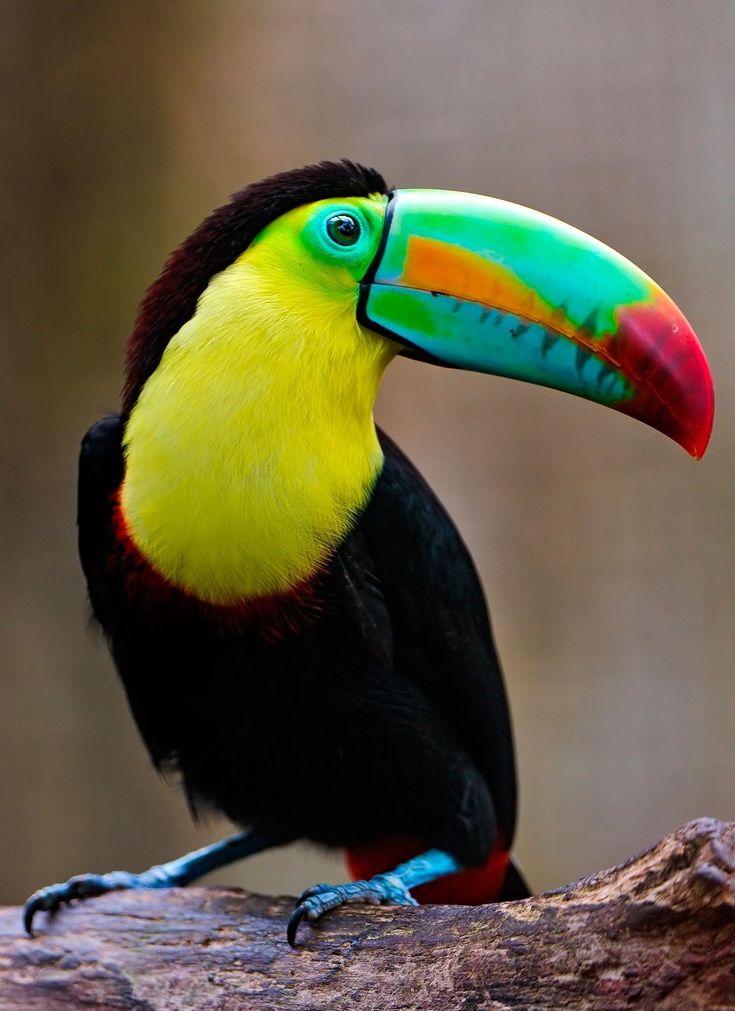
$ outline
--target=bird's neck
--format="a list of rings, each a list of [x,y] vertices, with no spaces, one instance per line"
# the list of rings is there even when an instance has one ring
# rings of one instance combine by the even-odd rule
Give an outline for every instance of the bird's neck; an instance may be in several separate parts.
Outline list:
[[[392,355],[374,336],[359,330],[350,311],[317,321],[307,308],[274,304],[258,278],[248,274],[248,261],[238,261],[211,282],[192,318],[170,342],[156,371],[147,381],[127,423],[125,438],[126,471],[119,502],[129,538],[149,563],[171,583],[208,602],[226,605],[257,597],[284,594],[315,577],[353,525],[369,497],[383,463],[372,415],[379,380]],[[232,298],[232,285],[238,286],[238,298]]]

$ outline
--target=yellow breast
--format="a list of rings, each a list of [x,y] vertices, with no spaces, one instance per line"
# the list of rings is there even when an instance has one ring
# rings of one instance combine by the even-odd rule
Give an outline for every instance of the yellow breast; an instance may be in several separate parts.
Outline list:
[[[273,268],[273,245],[252,247],[209,284],[192,319],[171,340],[156,371],[146,383],[128,421],[125,438],[126,471],[120,500],[131,539],[153,567],[169,581],[210,603],[229,604],[252,597],[283,593],[317,573],[349,530],[369,497],[383,461],[371,414],[380,378],[396,349],[357,325],[354,314],[355,286],[344,281],[328,298],[295,273],[286,287]]]

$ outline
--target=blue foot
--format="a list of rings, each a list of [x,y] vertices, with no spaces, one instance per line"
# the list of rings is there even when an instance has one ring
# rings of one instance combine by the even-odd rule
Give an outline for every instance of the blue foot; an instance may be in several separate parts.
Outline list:
[[[76,899],[82,899],[100,895],[115,890],[151,887],[151,883],[145,880],[146,874],[133,874],[122,870],[103,874],[83,874],[72,877],[66,882],[49,885],[36,891],[25,903],[23,917],[24,928],[29,935],[33,936],[32,925],[36,912],[43,911],[55,913],[61,905]]]
[[[116,871],[103,874],[85,874],[76,876],[63,883],[50,885],[35,892],[27,901],[24,908],[23,922],[26,932],[32,936],[32,923],[37,912],[46,911],[53,913],[63,904],[76,899],[82,899],[100,895],[114,890],[175,887],[188,884],[213,870],[226,866],[233,862],[276,845],[290,841],[285,837],[265,837],[249,830],[231,836],[165,864],[156,865],[139,874],[122,871]]]
[[[344,904],[360,902],[375,905],[386,904],[408,906],[419,905],[396,874],[381,874],[367,880],[344,884],[318,884],[304,891],[299,898],[295,909],[289,921],[287,932],[288,943],[294,948],[298,928],[302,920],[316,920],[326,912]]]

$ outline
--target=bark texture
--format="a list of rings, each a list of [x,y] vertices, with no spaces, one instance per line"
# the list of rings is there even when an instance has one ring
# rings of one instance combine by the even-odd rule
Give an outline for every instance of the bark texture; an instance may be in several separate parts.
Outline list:
[[[504,1009],[654,1009],[684,1011],[735,1009],[735,824],[703,819],[690,823],[629,862],[558,890],[519,903],[485,907],[349,908],[328,915],[315,926],[303,925],[296,952],[285,944],[285,926],[293,902],[215,888],[115,894],[73,905],[51,919],[40,913],[34,940],[21,934],[19,909],[0,910],[0,1008],[26,1011],[91,1008],[148,1011],[175,1009],[338,1011],[355,1008],[379,1011],[500,1011]]]

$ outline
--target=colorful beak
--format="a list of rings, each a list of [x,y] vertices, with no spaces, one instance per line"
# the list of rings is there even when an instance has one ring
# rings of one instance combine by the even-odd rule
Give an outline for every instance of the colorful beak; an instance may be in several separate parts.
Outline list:
[[[519,379],[569,392],[629,414],[671,437],[699,459],[707,447],[713,422],[714,396],[710,371],[700,344],[682,312],[648,276],[610,248],[578,230],[539,212],[485,196],[434,190],[396,190],[391,197],[380,247],[362,282],[357,316],[363,325],[405,345],[405,353],[441,364]]]

